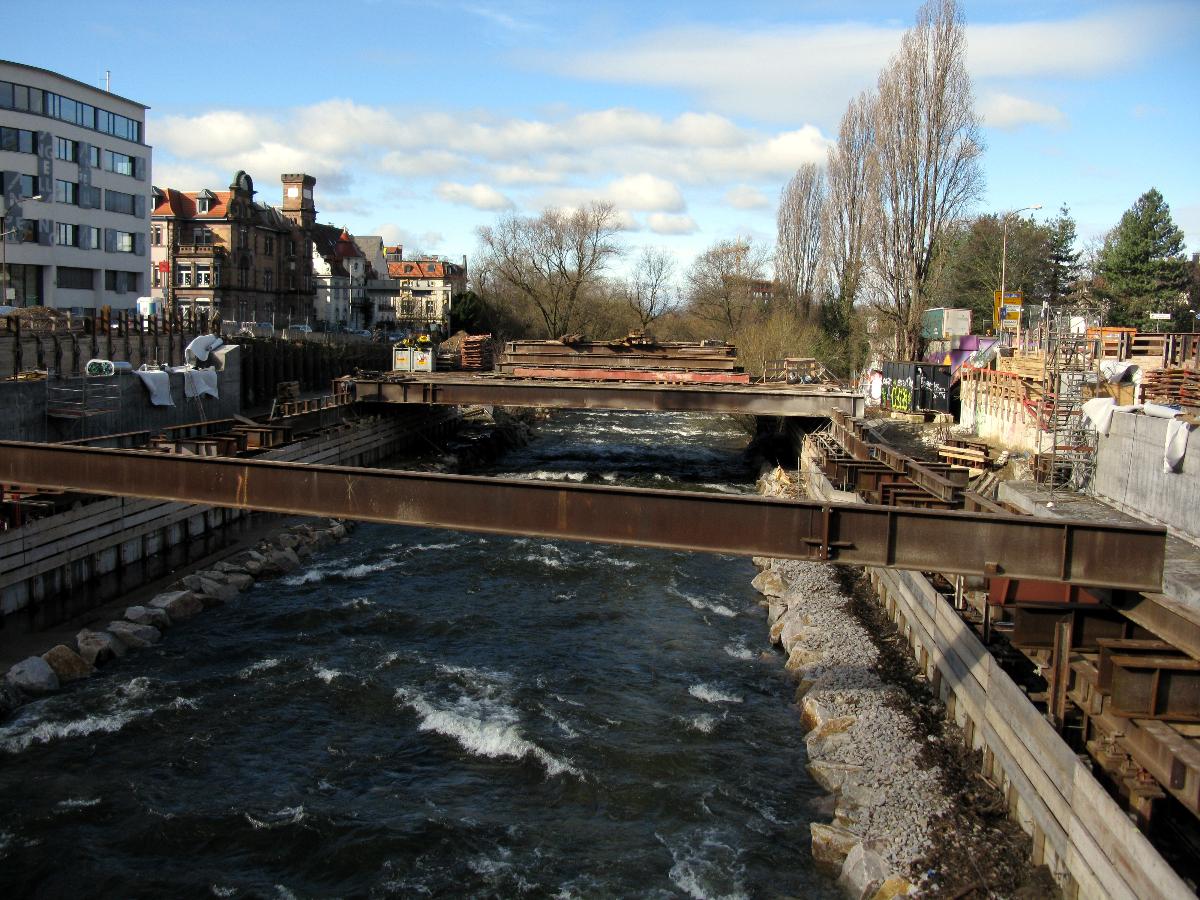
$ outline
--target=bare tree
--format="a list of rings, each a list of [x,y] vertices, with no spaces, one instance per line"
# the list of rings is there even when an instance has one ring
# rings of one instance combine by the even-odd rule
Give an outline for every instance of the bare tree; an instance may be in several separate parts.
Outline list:
[[[878,181],[873,151],[874,96],[868,92],[862,92],[850,102],[841,120],[837,142],[829,151],[827,168],[828,192],[822,213],[823,231],[823,272],[828,300],[825,318],[826,329],[835,340],[845,341],[850,335],[855,303],[861,293],[865,272],[867,247],[878,203]]]
[[[979,159],[982,149],[970,77],[965,67],[965,26],[957,0],[929,0],[918,12],[916,25],[903,36],[900,49],[880,74],[874,111],[875,151],[879,175],[880,201],[871,250],[871,264],[877,295],[873,305],[896,332],[896,351],[901,358],[912,358],[920,348],[920,317],[927,304],[943,233],[982,192],[983,177]]]
[[[569,333],[580,319],[581,306],[603,278],[605,267],[621,251],[615,239],[620,228],[615,209],[611,203],[594,202],[576,211],[546,209],[538,217],[525,217],[510,213],[502,216],[494,226],[479,228],[483,258],[481,262],[495,281],[513,291],[536,308],[545,327],[546,336],[552,338]]]
[[[675,269],[674,256],[662,248],[645,247],[638,258],[630,278],[625,281],[624,294],[627,303],[637,317],[643,331],[650,323],[664,314],[673,303],[675,296],[672,281]]]
[[[782,190],[777,215],[776,278],[787,296],[795,302],[803,315],[807,317],[811,315],[818,290],[822,243],[822,228],[821,213],[827,190],[825,173],[817,165],[809,163],[801,166]]]
[[[688,304],[691,312],[699,319],[721,329],[725,338],[732,337],[750,313],[765,308],[770,298],[770,283],[763,278],[769,254],[745,237],[734,240],[717,242],[694,261],[686,276]]]

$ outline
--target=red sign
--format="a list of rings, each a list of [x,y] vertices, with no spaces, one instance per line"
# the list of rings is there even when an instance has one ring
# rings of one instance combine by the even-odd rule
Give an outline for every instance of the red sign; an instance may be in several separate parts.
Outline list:
[[[161,273],[165,273],[169,271],[169,262],[166,260],[160,260],[157,265],[158,271]]]

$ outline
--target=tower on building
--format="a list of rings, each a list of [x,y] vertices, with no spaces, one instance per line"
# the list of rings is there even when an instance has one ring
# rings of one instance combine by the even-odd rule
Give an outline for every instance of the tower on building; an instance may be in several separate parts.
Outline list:
[[[316,212],[313,195],[316,178],[306,174],[282,174],[283,196],[282,211],[285,216],[306,230],[311,229],[315,222]]]

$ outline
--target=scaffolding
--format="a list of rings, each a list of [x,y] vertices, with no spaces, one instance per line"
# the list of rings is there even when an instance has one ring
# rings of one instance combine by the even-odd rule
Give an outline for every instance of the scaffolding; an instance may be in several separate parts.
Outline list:
[[[75,420],[78,424],[78,437],[89,437],[89,422],[95,418],[119,412],[121,404],[121,373],[103,376],[87,375],[67,376],[48,370],[46,380],[46,415],[48,419]]]
[[[1096,385],[1096,339],[1088,336],[1088,330],[1099,328],[1102,316],[1100,308],[1087,302],[1044,310],[1038,329],[1043,356],[1043,395],[1041,407],[1042,417],[1038,434],[1037,480],[1053,493],[1057,491],[1084,491],[1090,484],[1094,473],[1097,433],[1082,413],[1086,387]]]

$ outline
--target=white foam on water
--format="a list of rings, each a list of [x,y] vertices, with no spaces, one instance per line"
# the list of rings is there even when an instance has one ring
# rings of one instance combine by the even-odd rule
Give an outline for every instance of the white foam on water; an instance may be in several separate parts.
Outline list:
[[[386,668],[396,662],[400,658],[401,654],[396,651],[391,651],[384,655],[374,668],[379,669]]]
[[[685,720],[687,725],[694,730],[705,734],[711,734],[716,727],[717,721],[716,717],[710,714],[700,714]]]
[[[338,608],[361,609],[366,609],[374,606],[375,602],[368,597],[361,596],[348,599],[340,604]]]
[[[707,684],[700,682],[689,687],[688,694],[707,703],[743,703],[743,698]]]
[[[494,477],[515,480],[562,481],[579,482],[584,482],[589,474],[585,472],[575,472],[544,470],[537,470],[529,472],[514,472],[502,473]]]
[[[317,667],[314,672],[315,676],[327,684],[331,684],[336,679],[343,676],[343,673],[335,669],[323,667]]]
[[[668,584],[667,591],[677,597],[686,601],[695,609],[708,611],[726,618],[732,618],[737,617],[738,613],[724,604],[695,596],[679,589],[673,584]]]
[[[132,679],[119,687],[120,691],[128,698],[135,699],[143,696],[151,686],[151,682],[149,678],[143,676],[139,676]]]
[[[560,559],[555,558],[539,554],[527,554],[524,559],[529,562],[537,562],[550,568],[559,569],[566,568],[566,564]]]
[[[540,761],[550,775],[569,774],[582,778],[582,774],[567,762],[559,759],[524,737],[519,728],[517,711],[507,705],[486,699],[480,700],[463,697],[450,706],[439,706],[418,692],[399,687],[395,694],[396,699],[413,710],[420,717],[419,730],[434,732],[453,739],[471,754],[491,758],[507,757],[517,759],[531,756]]]
[[[10,832],[4,831],[0,831],[0,858],[3,858],[6,854],[8,848],[11,844],[15,836]]]
[[[513,676],[508,672],[480,667],[465,666],[448,663],[436,663],[436,669],[443,674],[460,678],[477,687],[480,683],[500,683],[504,684],[511,683]]]
[[[211,884],[210,887],[210,892],[216,897],[221,897],[221,898],[234,896],[238,893],[238,889],[234,887],[227,887],[215,884]]]
[[[343,569],[337,572],[341,577],[355,579],[362,578],[377,573],[387,571],[400,565],[399,561],[393,558],[388,558],[375,563],[363,563]]]
[[[58,802],[57,807],[65,809],[70,809],[87,808],[97,806],[102,802],[100,798],[69,798]]]
[[[287,576],[282,579],[282,583],[289,586],[300,586],[305,584],[316,583],[322,581],[326,578],[326,571],[321,568],[313,568],[298,574]]]
[[[128,723],[151,713],[149,709],[125,710],[104,715],[93,715],[79,719],[62,722],[41,721],[31,726],[19,723],[0,729],[0,750],[13,754],[20,753],[37,744],[47,744],[57,740],[90,735],[119,732]]]
[[[288,888],[280,883],[274,886],[278,896],[283,900],[298,900],[297,896]]]
[[[275,668],[281,663],[280,659],[276,658],[267,658],[251,664],[240,670],[237,674],[239,678],[248,679],[259,673]]]
[[[446,542],[442,543],[418,544],[406,547],[402,545],[393,545],[392,549],[402,548],[415,552],[435,551],[456,549],[464,545],[460,542]]]
[[[749,490],[722,483],[704,483],[700,486],[706,489],[721,493],[740,495],[751,493]]]
[[[756,653],[750,648],[740,644],[731,644],[724,646],[724,652],[729,656],[735,659],[746,660],[752,660],[756,658]]]
[[[738,851],[717,839],[715,830],[700,834],[691,841],[685,839],[682,846],[674,847],[656,832],[656,837],[671,852],[673,864],[669,872],[669,878],[676,887],[688,896],[697,900],[741,900],[749,896],[742,884],[740,877],[745,868],[736,862]]]
[[[268,830],[283,826],[300,823],[305,817],[305,810],[303,806],[285,808],[270,814],[262,820],[256,818],[247,813],[242,814],[255,830]]]
[[[181,696],[172,700],[168,707],[175,710],[184,710],[182,709],[194,710],[199,708],[199,701],[191,698],[185,698]]]
[[[539,703],[538,706],[545,717],[563,733],[563,735],[569,739],[577,739],[581,734],[573,728],[570,724],[544,705]]]

